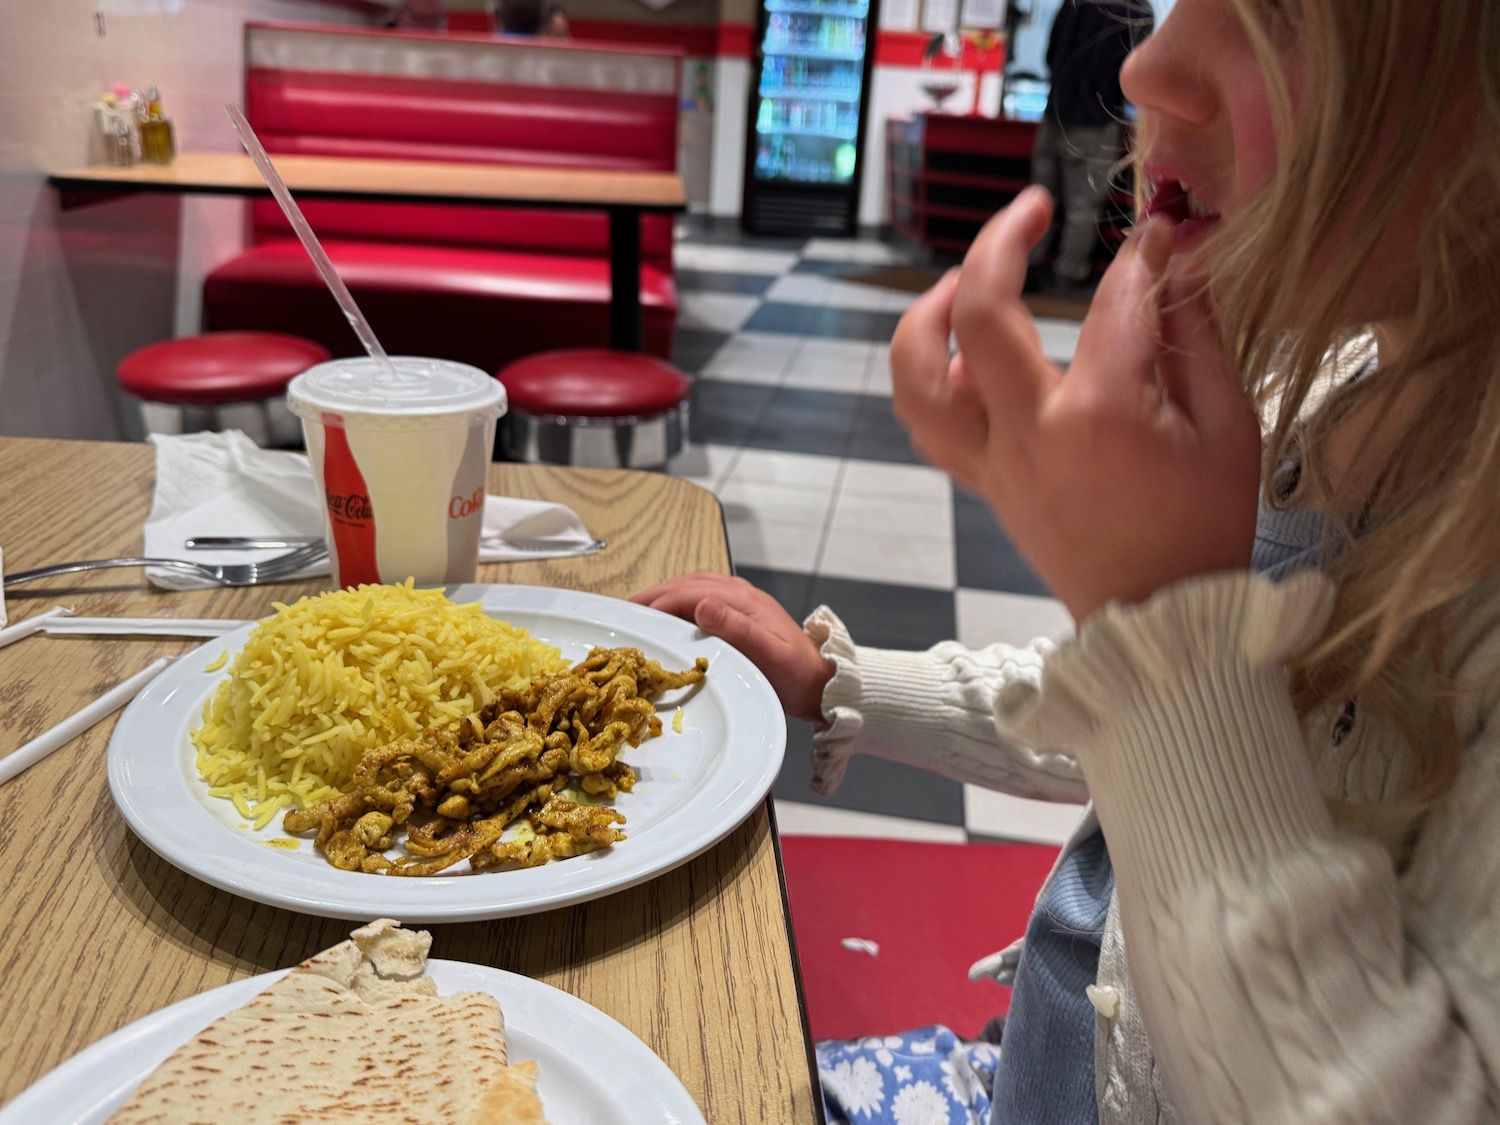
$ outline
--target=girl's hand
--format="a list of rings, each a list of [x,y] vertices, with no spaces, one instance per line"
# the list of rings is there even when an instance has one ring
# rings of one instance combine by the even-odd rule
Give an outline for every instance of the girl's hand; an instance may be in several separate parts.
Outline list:
[[[950,355],[952,309],[960,278],[959,268],[950,269],[934,287],[916,299],[901,319],[892,341],[890,360],[893,376],[893,408],[906,427],[911,444],[919,455],[973,491],[979,491],[978,467],[988,440],[988,422],[983,401],[973,390],[961,355]]]
[[[1026,190],[982,230],[965,258],[959,279],[941,282],[905,315],[893,341],[894,404],[917,449],[984,497],[1020,551],[1080,624],[1109,601],[1136,602],[1185,577],[1248,566],[1253,543],[1261,452],[1259,423],[1218,343],[1203,302],[1170,283],[1155,293],[1171,253],[1171,231],[1160,219],[1143,224],[1121,250],[1099,287],[1066,374],[1047,359],[1020,293],[1029,251],[1049,226],[1052,208],[1044,191]],[[949,329],[957,339],[959,356],[948,359]]]
[[[711,572],[701,572],[669,580],[634,595],[631,600],[694,622],[706,633],[722,639],[740,651],[766,675],[788,715],[816,724],[822,724],[822,692],[834,673],[834,665],[822,657],[817,645],[775,599],[742,579]]]

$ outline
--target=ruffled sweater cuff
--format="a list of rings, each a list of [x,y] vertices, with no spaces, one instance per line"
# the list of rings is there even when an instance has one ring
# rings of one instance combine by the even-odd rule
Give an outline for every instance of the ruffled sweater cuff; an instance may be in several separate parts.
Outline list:
[[[1150,898],[1176,897],[1206,872],[1251,871],[1269,858],[1333,833],[1331,821],[1317,786],[1287,687],[1286,665],[1319,638],[1333,606],[1333,585],[1319,572],[1303,572],[1278,583],[1247,573],[1215,575],[1175,585],[1140,606],[1106,606],[1046,664],[1040,692],[1000,692],[995,716],[1002,735],[1070,748],[1081,765],[1117,866],[1138,871]]]
[[[999,645],[976,651],[949,641],[920,652],[857,647],[840,621],[827,607],[819,607],[804,623],[805,630],[835,670],[821,697],[824,723],[814,736],[812,788],[824,796],[836,790],[854,753],[861,752],[934,771],[951,778],[1028,797],[1079,802],[1087,799],[1076,762],[1064,755],[1000,743],[995,730],[993,704],[1001,683],[1019,693],[1036,687],[1046,655],[1056,646],[1044,638],[1023,649]]]
[[[823,693],[824,724],[814,736],[812,789],[824,797],[834,792],[842,781],[855,748],[865,730],[867,713],[875,726],[880,721],[875,712],[882,707],[896,706],[911,693],[929,703],[941,697],[942,677],[938,666],[918,653],[887,652],[883,663],[860,661],[857,648],[842,622],[825,606],[820,606],[804,621],[804,630],[819,646],[821,655],[836,668]],[[929,708],[907,708],[903,717],[920,725]]]

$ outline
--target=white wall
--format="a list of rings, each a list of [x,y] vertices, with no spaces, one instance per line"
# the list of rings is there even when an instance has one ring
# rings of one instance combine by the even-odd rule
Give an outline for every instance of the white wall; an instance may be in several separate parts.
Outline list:
[[[682,83],[679,123],[678,170],[682,176],[689,209],[693,211],[707,211],[709,207],[712,189],[714,136],[716,128],[716,73],[718,64],[716,59],[691,56],[683,60]]]
[[[103,439],[140,436],[140,418],[116,391],[113,371],[118,360],[138,345],[196,329],[202,274],[242,245],[242,203],[139,195],[61,212],[56,192],[45,184],[46,171],[84,165],[91,157],[91,105],[97,93],[120,81],[137,88],[156,83],[175,122],[180,147],[231,151],[236,143],[221,107],[242,97],[242,26],[247,19],[366,23],[352,6],[292,0],[4,0],[0,25],[0,434]]]
[[[753,65],[749,59],[723,57],[718,60],[715,77],[711,195],[709,201],[709,213],[718,216],[737,216],[741,213],[750,84],[754,77]]]

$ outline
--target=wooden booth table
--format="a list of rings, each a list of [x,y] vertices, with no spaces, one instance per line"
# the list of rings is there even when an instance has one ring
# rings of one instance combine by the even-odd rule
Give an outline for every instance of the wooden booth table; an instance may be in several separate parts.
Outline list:
[[[288,966],[344,939],[355,923],[294,913],[219,891],[171,867],[131,833],[110,799],[104,766],[113,719],[107,719],[10,782],[0,792],[0,966],[0,1105],[86,1045],[166,1005],[230,981]],[[709,1122],[772,1125],[820,1120],[773,825],[767,801],[724,840],[697,858],[644,884],[573,907],[493,921],[432,926],[432,956],[502,968],[546,982],[583,999],[619,1021],[660,1055],[688,1089]],[[584,558],[481,565],[478,581],[565,587],[622,597],[666,577],[697,569],[728,570],[729,557],[717,500],[686,482],[650,473],[494,464],[488,481],[492,492],[568,503],[610,547]],[[154,454],[150,445],[0,439],[0,545],[11,572],[53,562],[138,553],[153,488]],[[200,642],[167,638],[50,637],[39,634],[0,649],[1,756],[61,720],[160,656],[185,653]],[[154,591],[139,570],[113,570],[15,586],[6,596],[12,623],[63,603],[91,616],[259,617],[280,602],[325,589],[327,580],[170,593]]]
[[[686,209],[686,195],[682,177],[675,172],[526,167],[483,164],[277,154],[273,158],[277,170],[297,199],[356,200],[371,202],[528,206],[606,212],[610,238],[610,346],[624,351],[641,349],[640,271],[641,267],[640,217],[647,213],[677,213]],[[100,198],[101,193],[145,192],[245,196],[269,195],[269,190],[249,157],[244,154],[185,152],[166,165],[143,164],[127,167],[100,165],[52,173],[48,181],[60,191],[65,208]]]

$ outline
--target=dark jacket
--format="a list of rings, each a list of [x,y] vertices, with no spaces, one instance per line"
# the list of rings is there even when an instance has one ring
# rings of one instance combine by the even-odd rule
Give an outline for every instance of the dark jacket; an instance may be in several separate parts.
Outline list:
[[[1154,28],[1153,12],[1147,0],[1063,0],[1053,23],[1046,59],[1051,75],[1051,88],[1046,113],[1063,125],[1100,126],[1121,120],[1125,103],[1119,80],[1120,68],[1132,48]]]

